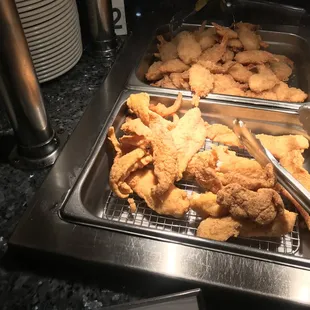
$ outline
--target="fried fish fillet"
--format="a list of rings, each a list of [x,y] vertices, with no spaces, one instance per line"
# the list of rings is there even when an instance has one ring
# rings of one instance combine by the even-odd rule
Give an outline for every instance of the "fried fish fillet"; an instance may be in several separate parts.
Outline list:
[[[143,199],[144,199],[149,208],[150,208],[159,214],[170,215],[179,218],[183,216],[189,209],[189,201],[187,197],[187,193],[185,191],[178,188],[171,184],[168,190],[161,196],[155,196],[152,194],[152,190],[157,184],[156,177],[152,170],[148,169],[142,169],[144,170],[139,170],[131,174],[126,180],[126,181],[136,194]]]
[[[227,208],[232,217],[238,219],[248,219],[260,225],[267,225],[274,221],[275,217],[279,214],[283,213],[284,208],[284,204],[279,194],[274,189],[261,188],[257,190],[257,192],[249,190],[236,183],[232,183],[217,192],[217,203],[221,206]]]
[[[150,96],[146,93],[140,93],[136,94],[131,94],[129,98],[127,100],[127,105],[130,110],[140,118],[143,123],[143,124],[148,125],[149,121],[149,110]]]
[[[124,155],[124,156],[114,159],[114,162],[111,168],[110,173],[109,180],[110,186],[114,193],[121,198],[127,198],[132,191],[125,181],[125,180],[129,175],[132,172],[138,169],[139,167],[136,163],[144,157],[146,153],[143,149],[137,148],[131,152]]]
[[[214,80],[213,76],[209,70],[198,64],[195,64],[190,68],[189,73],[189,84],[191,89],[197,96],[201,97],[205,97],[209,94],[213,87]]]
[[[300,135],[290,135],[274,136],[262,134],[259,134],[255,136],[260,140],[264,147],[270,151],[277,159],[279,159],[286,156],[289,152],[296,150],[300,150],[302,151],[308,148],[309,148],[309,141],[304,136]]]
[[[177,126],[171,131],[173,139],[175,145],[177,150],[178,164],[178,179],[181,179],[182,175],[186,168],[189,162],[192,158],[204,144],[206,135],[206,131],[203,119],[201,117],[201,112],[199,108],[194,108],[187,111],[177,124]]]
[[[203,218],[205,218],[209,216],[216,217],[222,217],[228,215],[228,210],[225,208],[220,206],[216,201],[218,196],[212,193],[208,192],[207,193],[201,194],[193,193],[191,197],[190,198],[190,208],[196,212],[197,214]]]
[[[178,177],[178,151],[176,146],[174,140],[172,133],[166,127],[163,121],[162,117],[155,113],[150,113],[149,127],[152,132],[151,143],[153,151],[154,167],[154,173],[157,178],[158,182],[153,190],[153,195],[161,196],[165,193]]]
[[[166,117],[172,115],[177,112],[180,108],[182,104],[182,93],[179,93],[176,100],[175,101],[170,107],[166,107],[166,106],[160,103],[154,106],[150,105],[150,110],[158,114],[163,117]]]

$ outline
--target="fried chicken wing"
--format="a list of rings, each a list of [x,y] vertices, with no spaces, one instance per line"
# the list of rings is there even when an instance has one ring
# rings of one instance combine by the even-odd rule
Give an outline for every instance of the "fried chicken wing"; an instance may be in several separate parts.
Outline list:
[[[145,200],[147,206],[159,214],[169,215],[173,216],[177,218],[183,217],[189,208],[189,201],[186,192],[174,186],[174,184],[171,184],[167,191],[161,196],[154,196],[152,190],[157,184],[156,177],[152,170],[148,169],[143,169],[130,174],[126,181],[136,194],[140,197]]]
[[[165,62],[166,61],[178,58],[178,54],[176,45],[175,44],[171,42],[167,42],[162,35],[160,35],[156,37],[160,43],[160,44],[157,45],[160,56],[160,59]]]
[[[270,151],[277,159],[281,159],[281,158],[286,156],[289,152],[296,150],[300,150],[302,151],[308,148],[309,148],[309,141],[304,136],[300,135],[290,135],[274,136],[262,134],[259,134],[255,136],[260,140],[264,147]]]
[[[159,71],[163,74],[169,73],[167,74],[174,73],[181,73],[189,69],[189,66],[183,62],[179,59],[173,59],[171,60],[170,60],[163,62],[159,68]]]
[[[136,164],[140,160],[145,156],[145,151],[139,148],[138,148],[127,154],[123,156],[115,159],[110,171],[110,175],[109,180],[110,186],[114,193],[121,198],[127,198],[132,191],[125,181],[125,180],[129,175],[132,172],[138,169],[140,167]]]
[[[284,209],[284,204],[279,194],[272,189],[261,188],[256,192],[249,190],[236,183],[233,183],[226,186],[217,193],[217,202],[221,207],[226,207],[233,218],[240,219],[248,219],[260,225],[267,225],[274,221],[277,215],[283,213]]]
[[[210,71],[206,69],[202,66],[198,64],[195,64],[190,68],[189,73],[189,84],[191,89],[197,96],[201,97],[205,97],[209,94],[213,87],[214,80],[213,76]]]
[[[178,55],[181,60],[186,64],[189,64],[197,60],[201,53],[202,52],[200,44],[196,41],[194,36],[192,33],[184,31],[183,35],[180,37],[178,42],[177,49]]]
[[[154,106],[151,105],[150,108],[151,111],[155,112],[160,115],[160,116],[165,117],[172,115],[177,112],[180,108],[182,104],[182,93],[179,93],[176,100],[175,101],[170,107],[166,107],[166,106],[160,103]]]
[[[146,93],[141,93],[137,94],[131,94],[129,98],[127,100],[127,105],[130,110],[140,118],[143,123],[143,124],[148,125],[149,121],[149,110],[150,96]]]
[[[152,136],[151,143],[153,151],[154,167],[154,173],[157,178],[158,182],[153,190],[153,195],[161,196],[165,193],[178,177],[178,151],[173,139],[172,133],[168,130],[163,122],[163,118],[155,113],[150,113],[150,118],[149,127],[152,132]]]
[[[162,72],[160,71],[160,67],[161,67],[163,63],[162,61],[158,61],[156,62],[155,62],[149,67],[147,72],[145,76],[148,81],[156,81],[162,78],[163,76]]]
[[[179,179],[181,178],[183,173],[186,169],[189,162],[192,158],[202,146],[204,144],[206,135],[206,131],[203,119],[201,117],[201,112],[199,108],[194,108],[187,111],[177,124],[177,126],[171,131],[174,143],[177,149],[178,163],[178,175]]]
[[[251,90],[257,93],[260,93],[267,90],[271,90],[273,87],[279,83],[279,79],[277,77],[270,68],[267,67],[263,65],[259,65],[257,66],[258,72],[258,74],[253,74],[249,79],[249,86]]]
[[[246,67],[239,63],[234,63],[232,67],[228,70],[228,73],[232,76],[235,81],[242,83],[249,83],[249,80],[250,78],[253,74],[253,72],[252,72],[246,68]]]
[[[241,223],[229,216],[225,217],[219,218],[213,218],[211,217],[207,218],[200,223],[197,230],[197,236],[208,239],[219,241],[227,241],[231,237],[236,237],[239,235],[239,231],[241,226]]]
[[[193,193],[191,197],[190,198],[190,208],[196,212],[200,217],[205,218],[209,216],[216,217],[222,217],[228,215],[228,213],[227,209],[218,205],[216,201],[218,196],[212,193],[208,192],[208,193],[201,194]]]
[[[235,60],[240,63],[243,64],[262,64],[268,62],[274,61],[278,61],[278,59],[272,54],[266,51],[258,50],[252,50],[250,51],[244,51],[240,52],[235,55]]]

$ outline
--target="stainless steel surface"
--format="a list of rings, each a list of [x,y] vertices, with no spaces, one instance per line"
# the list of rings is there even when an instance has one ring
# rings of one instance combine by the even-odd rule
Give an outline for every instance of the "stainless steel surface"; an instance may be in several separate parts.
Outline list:
[[[9,242],[9,249],[37,250],[48,255],[53,253],[81,261],[81,269],[85,262],[105,265],[110,269],[114,267],[120,267],[123,275],[126,270],[138,271],[156,277],[182,280],[191,287],[212,288],[225,297],[224,289],[253,297],[261,297],[267,300],[272,299],[286,304],[299,303],[310,306],[310,276],[309,259],[305,258],[310,256],[310,233],[304,230],[300,230],[301,248],[303,257],[287,255],[272,254],[278,257],[277,261],[268,258],[258,259],[244,255],[237,255],[216,247],[217,243],[209,242],[212,247],[204,248],[179,242],[173,242],[162,239],[149,238],[81,224],[73,224],[60,218],[59,211],[65,205],[69,196],[84,170],[91,166],[98,172],[102,171],[102,165],[107,161],[103,157],[94,162],[93,154],[101,150],[104,137],[102,133],[119,112],[115,110],[115,104],[125,85],[128,76],[136,62],[136,55],[143,52],[147,40],[159,21],[154,16],[138,23],[135,34],[126,44],[101,88],[90,102],[80,122],[40,189],[30,203]],[[268,111],[269,115],[281,123],[288,122],[289,131],[299,132],[296,112],[290,110],[280,114],[276,111]],[[232,111],[229,104],[222,102],[210,106],[210,115],[220,111]],[[246,109],[250,118],[255,119],[258,111],[247,107],[233,108],[236,114]],[[270,125],[269,129],[276,133],[288,129]],[[84,209],[85,216],[95,217],[88,211]],[[259,127],[259,122],[252,127]],[[139,280],[139,272],[135,277]],[[218,121],[215,117],[214,122]]]
[[[234,122],[233,130],[249,153],[263,166],[265,166],[269,163],[271,163],[274,169],[274,172],[277,178],[278,183],[282,185],[301,206],[304,210],[310,214],[310,192],[297,180],[285,169],[284,169],[270,152],[269,150],[265,149],[259,140],[252,134],[243,121],[236,119]]]
[[[0,33],[1,40],[0,49],[0,97],[5,105],[13,128],[17,139],[17,153],[19,157],[31,167],[41,167],[53,164],[59,153],[59,142],[57,137],[50,124],[44,105],[40,89],[31,58],[27,43],[14,1],[8,0],[2,0],[0,3],[0,18],[1,22]]]
[[[303,104],[299,109],[299,117],[300,121],[303,125],[303,127],[308,134],[310,134],[310,104]]]
[[[310,101],[310,28],[302,27],[278,26],[263,26],[267,30],[258,31],[262,38],[270,45],[267,50],[273,53],[286,55],[294,61],[294,68],[293,73],[288,83],[291,87],[299,87],[309,95],[307,100]],[[157,43],[156,36],[162,33],[168,40],[169,26],[164,24],[158,28],[150,38],[143,56],[140,60],[138,65],[132,72],[128,81],[127,88],[151,91],[161,93],[168,93],[175,94],[181,91],[176,89],[167,89],[150,86],[146,80],[145,75],[149,67],[155,61],[154,54],[157,50]],[[286,108],[297,110],[301,104],[250,98],[244,97],[223,95],[219,94],[209,94],[208,99],[222,100],[239,103],[277,107]],[[187,30],[192,31],[200,26],[199,25],[189,24],[184,24],[181,30]],[[182,91],[183,94],[189,96],[192,94],[188,91]]]
[[[117,46],[115,32],[114,33],[113,17],[111,0],[88,0],[87,3],[88,11],[88,15],[90,30],[94,47],[96,51],[100,52],[103,56],[108,57],[113,57]]]

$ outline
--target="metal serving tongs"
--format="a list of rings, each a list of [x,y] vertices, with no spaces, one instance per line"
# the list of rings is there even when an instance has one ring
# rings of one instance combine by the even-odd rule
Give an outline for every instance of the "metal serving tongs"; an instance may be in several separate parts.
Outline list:
[[[284,169],[274,157],[261,143],[251,132],[246,126],[244,122],[236,118],[233,123],[234,124],[233,129],[235,133],[238,137],[241,142],[245,147],[250,154],[263,166],[265,166],[269,163],[273,164],[274,171],[278,181],[290,194],[302,207],[302,208],[310,214],[310,192],[299,182],[285,169]]]
[[[187,19],[194,15],[204,7],[205,7],[209,0],[198,0],[195,5],[194,9],[190,12],[186,12],[182,11],[175,14],[170,21],[169,26],[170,33],[172,38],[177,34],[178,30]]]

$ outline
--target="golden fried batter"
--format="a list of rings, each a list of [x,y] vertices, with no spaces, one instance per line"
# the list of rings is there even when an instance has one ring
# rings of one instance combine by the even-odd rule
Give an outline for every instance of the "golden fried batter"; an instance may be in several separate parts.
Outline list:
[[[258,74],[257,74],[252,75],[249,79],[249,86],[251,90],[257,93],[260,93],[267,90],[271,90],[273,87],[279,83],[279,79],[277,77],[270,68],[267,67],[263,65],[259,65],[257,66]]]
[[[253,72],[252,72],[246,68],[246,67],[239,63],[235,63],[229,70],[229,74],[233,77],[235,81],[242,83],[248,83],[250,78],[253,74]]]
[[[235,59],[238,62],[242,64],[262,64],[268,62],[274,61],[278,61],[278,59],[272,54],[266,51],[258,50],[253,50],[249,51],[243,51],[236,54]]]
[[[131,134],[148,137],[151,133],[151,131],[147,126],[143,124],[140,118],[135,118],[137,119],[132,119],[127,121],[121,126],[121,130],[125,132],[127,134]]]
[[[210,71],[206,69],[202,66],[198,64],[195,64],[190,68],[189,73],[189,84],[191,88],[191,89],[197,96],[201,97],[205,97],[209,94],[213,87],[214,80],[213,76]]]
[[[256,192],[249,190],[236,183],[233,183],[226,186],[217,193],[217,202],[219,205],[228,209],[233,218],[240,219],[249,219],[260,225],[267,225],[274,221],[275,217],[279,214],[283,213],[284,208],[284,204],[279,194],[272,189],[261,188]]]
[[[216,30],[217,34],[223,37],[225,36],[229,39],[236,39],[238,38],[238,34],[233,30],[229,28],[219,25],[215,23],[212,23],[212,24]]]
[[[292,68],[287,64],[283,62],[272,62],[271,64],[270,62],[270,67],[273,72],[279,80],[283,81],[287,81],[291,75],[292,73]]]
[[[216,44],[212,47],[208,49],[205,50],[200,56],[198,60],[202,60],[209,61],[216,63],[217,63],[221,60],[223,56],[226,51],[227,44],[228,40],[227,37],[223,37],[223,39],[221,43],[220,44]]]
[[[182,93],[179,93],[177,98],[172,106],[168,107],[160,103],[154,106],[150,106],[150,110],[157,113],[158,114],[163,117],[166,117],[172,115],[177,112],[180,108],[182,103]]]
[[[130,110],[140,118],[143,123],[143,124],[148,125],[149,121],[149,110],[150,96],[146,93],[141,93],[137,94],[131,94],[129,98],[127,100],[127,105]]]
[[[196,41],[194,36],[192,33],[184,31],[182,36],[179,39],[177,47],[177,50],[179,58],[186,64],[190,64],[193,62],[197,61],[197,60],[201,53],[202,52],[200,44]]]
[[[169,73],[175,73],[173,72],[179,73],[183,72],[189,69],[189,66],[187,65],[179,59],[173,59],[171,60],[170,60],[163,62],[159,68],[159,69],[162,74]]]
[[[160,56],[160,59],[165,62],[166,61],[178,58],[177,48],[175,44],[171,42],[167,42],[162,35],[157,36],[157,38],[160,43],[160,44],[157,45]]]
[[[156,177],[151,169],[144,169],[143,170],[139,170],[131,174],[126,180],[126,181],[136,194],[143,199],[144,199],[149,208],[150,208],[159,214],[170,215],[179,218],[183,216],[188,211],[189,207],[189,201],[186,192],[174,186],[174,184],[171,184],[168,190],[161,196],[155,196],[152,194],[152,190],[156,185]]]
[[[216,217],[222,217],[228,215],[228,213],[227,209],[218,205],[216,201],[217,197],[218,196],[214,194],[209,192],[207,193],[201,194],[193,193],[191,197],[190,198],[190,208],[196,212],[200,217],[205,218],[209,216]]]
[[[116,137],[115,132],[115,131],[114,127],[109,127],[107,136],[108,138],[108,140],[110,140],[116,153],[115,158],[118,158],[122,156],[122,150],[119,142]]]
[[[158,62],[154,62],[149,68],[146,74],[146,79],[149,81],[156,81],[162,78],[163,76],[162,72],[160,70],[161,65],[162,67],[163,62],[161,61],[156,61]]]

